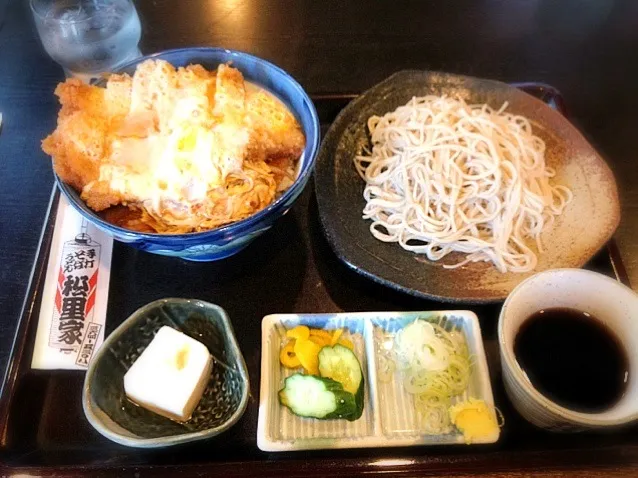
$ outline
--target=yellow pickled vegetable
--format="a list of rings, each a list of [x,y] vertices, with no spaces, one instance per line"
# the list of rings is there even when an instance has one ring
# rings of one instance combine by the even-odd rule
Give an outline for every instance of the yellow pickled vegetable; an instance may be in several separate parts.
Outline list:
[[[294,328],[287,331],[286,334],[287,337],[295,339],[308,339],[310,334],[310,329],[306,326],[300,325]]]
[[[353,351],[354,351],[354,346],[353,342],[346,338],[340,338],[337,343],[338,343],[348,348]]]
[[[310,335],[309,340],[318,345],[320,346],[320,347],[332,345],[331,344],[330,340],[325,338],[325,337],[317,335]]]
[[[338,343],[354,351],[354,345],[349,339],[342,337],[343,329],[337,329],[332,331],[310,328],[304,325],[299,325],[286,331],[286,336],[294,340],[287,343],[282,349],[280,353],[280,361],[282,365],[288,368],[296,368],[302,365],[308,374],[318,374],[318,355],[322,347],[327,346],[333,346]]]
[[[309,334],[310,332],[310,337],[321,337],[326,342],[329,344],[332,339],[332,334],[328,331],[320,329],[310,329]]]
[[[282,349],[280,353],[280,360],[281,364],[285,367],[294,369],[300,367],[301,363],[294,350],[295,341],[291,341],[286,344]]]
[[[341,336],[343,332],[343,329],[336,329],[333,334],[331,340],[330,345],[333,346],[338,343],[339,339]]]
[[[302,365],[307,372],[314,375],[318,375],[319,372],[318,367],[318,355],[322,347],[310,340],[296,339],[294,347],[294,352]]]

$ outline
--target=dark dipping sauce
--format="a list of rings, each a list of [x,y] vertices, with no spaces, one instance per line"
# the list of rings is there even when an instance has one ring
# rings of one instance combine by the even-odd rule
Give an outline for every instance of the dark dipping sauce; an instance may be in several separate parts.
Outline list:
[[[585,413],[597,413],[608,409],[617,403],[626,391],[629,374],[627,354],[616,334],[600,321],[588,313],[568,308],[548,308],[535,313],[523,323],[515,339],[514,354],[519,364],[537,390],[552,401],[566,408]]]

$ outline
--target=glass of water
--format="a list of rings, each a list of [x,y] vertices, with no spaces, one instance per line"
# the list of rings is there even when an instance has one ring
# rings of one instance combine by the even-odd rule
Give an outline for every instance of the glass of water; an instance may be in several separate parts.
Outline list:
[[[36,26],[45,49],[52,59],[61,65],[68,76],[90,76],[109,71],[119,65],[140,55],[138,45],[141,35],[141,29],[138,15],[131,0],[30,0]]]

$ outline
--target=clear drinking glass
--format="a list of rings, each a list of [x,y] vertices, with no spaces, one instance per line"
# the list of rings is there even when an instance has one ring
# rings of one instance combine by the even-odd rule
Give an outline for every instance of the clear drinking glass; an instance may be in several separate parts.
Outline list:
[[[140,55],[138,45],[141,35],[140,21],[136,10],[131,0],[30,0],[36,26],[45,49],[50,56],[65,69],[68,76],[84,76],[112,70],[116,66]]]

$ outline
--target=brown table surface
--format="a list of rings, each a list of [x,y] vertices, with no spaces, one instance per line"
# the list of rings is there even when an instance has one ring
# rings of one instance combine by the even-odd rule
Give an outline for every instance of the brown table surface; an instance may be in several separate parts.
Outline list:
[[[426,69],[447,71],[507,81],[542,81],[557,87],[564,96],[572,119],[608,161],[617,175],[622,205],[622,221],[616,236],[632,284],[638,284],[638,214],[638,155],[635,141],[638,132],[638,1],[532,0],[406,1],[322,0],[138,0],[136,4],[143,24],[142,52],[149,53],[165,49],[200,45],[217,46],[246,51],[274,62],[292,74],[309,93],[360,92],[400,69]],[[28,281],[52,184],[51,164],[39,148],[39,142],[54,126],[57,107],[52,91],[62,76],[61,69],[46,56],[38,40],[26,0],[0,0],[0,112],[5,114],[0,139],[0,371],[4,373]],[[638,472],[638,456],[623,457],[624,467],[611,468],[570,469],[567,462],[563,471],[538,470],[538,476],[624,476]],[[503,477],[524,475],[499,471],[509,467],[504,464],[492,470],[480,470],[483,474]],[[19,473],[56,475],[65,473],[61,470],[23,470]],[[187,473],[191,477],[198,471],[192,467]],[[177,468],[163,471],[178,474]],[[469,476],[460,469],[458,476]]]

